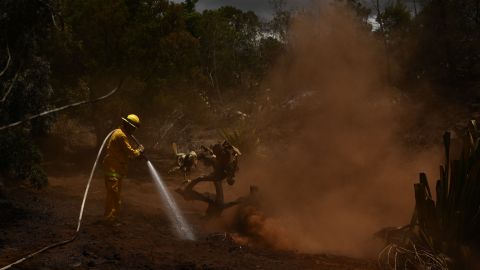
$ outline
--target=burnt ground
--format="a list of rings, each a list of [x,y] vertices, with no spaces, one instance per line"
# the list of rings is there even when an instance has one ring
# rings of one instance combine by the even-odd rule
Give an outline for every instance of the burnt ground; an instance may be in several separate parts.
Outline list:
[[[96,173],[87,202],[82,228],[78,237],[74,242],[45,252],[11,269],[203,269],[345,269],[358,270],[375,268],[372,261],[322,254],[304,254],[294,251],[284,251],[252,246],[242,246],[235,243],[221,231],[205,230],[203,214],[206,205],[184,201],[174,194],[185,216],[193,225],[198,241],[181,240],[176,237],[163,210],[155,187],[145,170],[137,170],[133,173],[136,177],[125,179],[122,194],[124,204],[122,220],[123,224],[118,227],[111,227],[100,223],[104,206],[104,187],[101,173]],[[75,229],[84,189],[90,170],[90,160],[83,160],[85,164],[62,162],[60,166],[58,161],[46,165],[50,183],[48,187],[38,191],[24,186],[5,187],[6,200],[1,200],[0,227],[0,268],[31,252],[42,247],[71,237]],[[181,181],[181,177],[169,177],[165,179],[172,191]],[[157,167],[164,163],[156,161]]]

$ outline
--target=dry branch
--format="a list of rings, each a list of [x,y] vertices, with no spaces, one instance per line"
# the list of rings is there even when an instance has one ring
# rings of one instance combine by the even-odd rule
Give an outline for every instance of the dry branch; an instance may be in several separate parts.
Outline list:
[[[428,249],[416,247],[412,242],[408,246],[404,247],[393,244],[388,245],[379,253],[378,262],[379,269],[394,270],[422,269],[441,270],[448,270],[448,259],[444,255],[438,254],[434,251]]]
[[[17,78],[19,74],[19,72],[17,72],[12,80],[12,83],[11,81],[10,85],[5,93],[3,97],[0,101],[1,104],[3,105],[3,104],[13,88],[13,87],[16,82]]]
[[[0,77],[7,71],[10,65],[11,59],[11,55],[8,44],[6,49],[8,57],[7,62],[5,66],[0,73]]]
[[[53,109],[45,111],[41,113],[31,116],[19,121],[5,125],[4,125],[0,127],[0,131],[17,126],[27,121],[28,121],[50,114],[68,109],[79,106],[89,103],[92,103],[100,101],[105,99],[111,96],[116,92],[117,92],[123,83],[123,79],[116,88],[115,87],[112,91],[105,95],[100,97],[93,100],[86,100],[67,105]]]
[[[164,123],[160,129],[162,131],[158,139],[154,141],[152,148],[155,148],[162,139],[163,141],[163,139],[173,127],[176,123],[178,121],[185,116],[184,115],[184,114],[175,110],[175,111],[171,113],[169,117],[164,121]]]
[[[59,28],[56,22],[54,13],[51,13],[51,16],[52,22],[55,28],[59,31],[61,31],[60,26]]]

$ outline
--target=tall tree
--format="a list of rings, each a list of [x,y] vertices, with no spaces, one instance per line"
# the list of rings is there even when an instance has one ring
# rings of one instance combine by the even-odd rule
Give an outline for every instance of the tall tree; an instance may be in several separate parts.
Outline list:
[[[0,62],[3,68],[0,77],[1,92],[0,117],[0,123],[5,124],[20,120],[29,115],[40,112],[48,108],[53,91],[49,83],[50,71],[50,66],[48,61],[41,52],[41,43],[48,37],[50,32],[55,30],[52,24],[52,3],[48,1],[10,0],[0,1],[0,9],[3,14],[0,18],[0,28],[3,32],[0,36],[0,44],[2,52],[0,56]],[[36,186],[42,186],[46,184],[46,177],[39,165],[41,155],[35,142],[36,138],[45,134],[48,130],[51,118],[42,118],[30,122],[20,127],[1,131],[0,140],[0,173],[7,178],[17,178],[28,179]],[[3,54],[4,48],[7,53]]]
[[[427,80],[436,85],[438,89],[443,89],[438,93],[452,97],[471,99],[477,95],[475,88],[479,84],[480,72],[480,28],[479,2],[475,0],[447,1],[442,0],[429,1],[415,19],[411,38],[415,43],[415,49],[410,59],[410,78]]]

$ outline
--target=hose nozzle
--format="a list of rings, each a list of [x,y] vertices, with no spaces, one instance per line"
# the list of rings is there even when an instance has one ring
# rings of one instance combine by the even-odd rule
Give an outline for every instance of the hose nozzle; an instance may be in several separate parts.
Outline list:
[[[141,147],[142,149],[141,153],[144,158],[148,161],[149,160],[147,156],[145,155],[145,151],[143,146],[139,141],[137,138],[132,135],[129,136],[134,140],[138,147]]]

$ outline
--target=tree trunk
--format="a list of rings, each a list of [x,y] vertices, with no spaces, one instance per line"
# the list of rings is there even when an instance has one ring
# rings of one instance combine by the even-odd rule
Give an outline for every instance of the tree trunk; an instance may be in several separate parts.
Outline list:
[[[388,47],[388,42],[386,36],[384,25],[383,21],[381,17],[381,10],[379,0],[376,0],[376,4],[377,18],[378,22],[380,25],[380,31],[382,32],[382,36],[385,50],[386,61],[387,81],[389,84],[391,81],[391,76],[390,57]]]

